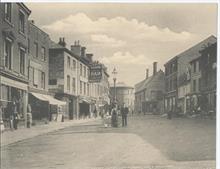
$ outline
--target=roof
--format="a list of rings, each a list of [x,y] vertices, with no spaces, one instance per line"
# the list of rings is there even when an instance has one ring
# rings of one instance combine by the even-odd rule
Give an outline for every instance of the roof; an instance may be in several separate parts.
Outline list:
[[[135,93],[137,93],[147,88],[147,87],[151,82],[151,81],[161,74],[161,73],[165,73],[161,70],[160,70],[155,74],[157,75],[153,75],[149,77],[148,78],[143,80],[135,85]]]
[[[62,46],[57,43],[56,43],[53,41],[51,41],[50,44],[50,50],[62,50],[66,52],[72,56],[79,60],[80,58],[80,57],[76,55],[71,51],[65,47]]]
[[[206,46],[217,42],[217,38],[214,36],[212,35],[210,36],[197,44],[188,49],[184,51],[172,58],[167,62],[166,61],[165,65],[174,60],[186,55],[190,55],[192,57],[194,57],[191,59],[195,59],[195,57],[199,57],[200,53],[198,52],[201,51]],[[190,54],[192,53],[192,52],[195,54],[191,55]],[[195,51],[196,53],[194,53]]]
[[[135,88],[133,87],[128,85],[123,82],[119,82],[117,83],[116,84],[116,88]],[[114,87],[113,83],[112,85],[111,83],[110,87]]]

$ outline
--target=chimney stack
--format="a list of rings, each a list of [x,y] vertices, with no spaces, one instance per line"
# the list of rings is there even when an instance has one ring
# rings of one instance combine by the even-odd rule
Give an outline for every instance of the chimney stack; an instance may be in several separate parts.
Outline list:
[[[76,55],[80,57],[81,55],[81,47],[79,39],[78,41],[75,41],[73,46],[72,44],[71,47],[71,51]]]
[[[81,50],[81,57],[86,57],[86,47],[82,47]]]
[[[149,69],[146,69],[146,79],[148,79],[149,75]]]
[[[66,44],[64,36],[62,39],[60,36],[58,44],[64,47],[66,47]]]
[[[93,54],[91,53],[87,54],[86,55],[86,56],[90,63],[92,63],[93,59]]]
[[[153,75],[156,75],[157,71],[157,62],[153,62]]]

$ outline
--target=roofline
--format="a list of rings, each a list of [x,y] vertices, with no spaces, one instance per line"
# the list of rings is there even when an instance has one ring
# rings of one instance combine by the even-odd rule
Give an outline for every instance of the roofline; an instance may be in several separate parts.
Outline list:
[[[67,48],[61,47],[60,48],[56,47],[57,48],[49,48],[49,50],[62,50],[66,52],[77,59],[78,60],[79,60],[78,56],[74,54],[69,50]]]
[[[177,55],[169,60],[169,61],[164,64],[164,66],[171,62],[173,61],[171,60],[179,59],[177,58],[181,57],[182,54],[188,51],[198,45],[202,43],[206,40],[212,37],[213,38],[215,38],[217,42],[217,38],[213,35],[211,35],[209,36],[203,40],[188,48]]]
[[[31,13],[31,11],[24,3],[20,2],[21,3],[16,3],[23,8],[24,9],[25,9],[29,16]]]
[[[49,38],[49,34],[44,31],[37,26],[30,21],[32,20],[28,20],[28,23],[33,26],[39,30],[43,33],[47,35]]]

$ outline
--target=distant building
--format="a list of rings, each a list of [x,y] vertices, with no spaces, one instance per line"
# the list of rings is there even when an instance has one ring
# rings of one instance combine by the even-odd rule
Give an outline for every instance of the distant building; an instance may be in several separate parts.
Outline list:
[[[161,70],[157,71],[157,62],[154,62],[153,65],[153,75],[149,77],[148,72],[149,74],[149,70],[147,68],[146,73],[146,78],[142,81],[135,85],[135,112],[152,113],[158,114],[159,113],[163,113],[164,106],[163,101],[163,97],[165,89],[164,78],[164,72]]]
[[[197,64],[193,67],[191,67],[190,63],[192,60],[196,60],[200,55],[200,50],[205,46],[208,44],[212,44],[216,42],[216,38],[213,36],[211,36],[197,44],[176,56],[170,60],[164,65],[165,67],[165,82],[166,86],[165,103],[165,111],[171,111],[178,114],[179,113],[186,113],[188,110],[189,112],[188,108],[190,103],[188,95],[191,93],[193,88],[191,88],[192,84],[194,82],[194,86],[198,86],[201,75],[200,70],[199,64],[197,61],[193,64]]]
[[[0,100],[3,105],[3,120],[8,119],[10,115],[11,111],[11,104],[13,101],[16,102],[17,110],[20,116],[24,121],[26,114],[27,110],[28,96],[28,57],[27,53],[28,47],[28,19],[31,12],[23,3],[0,3],[0,64]]]
[[[123,106],[121,105],[125,104],[125,106],[128,106],[130,110],[134,110],[134,88],[131,86],[129,86],[122,82],[118,82],[120,83],[116,83],[116,88],[115,90],[114,85],[111,85],[110,88],[110,93],[112,100],[113,100],[115,96],[115,91],[116,93],[116,101],[119,106]]]

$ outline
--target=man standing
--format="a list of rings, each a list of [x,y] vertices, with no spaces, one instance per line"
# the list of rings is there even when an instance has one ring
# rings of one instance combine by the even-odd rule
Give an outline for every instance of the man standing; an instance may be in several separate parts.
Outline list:
[[[128,111],[128,107],[125,107],[123,103],[123,106],[121,108],[122,122],[122,127],[127,126],[127,117]]]

